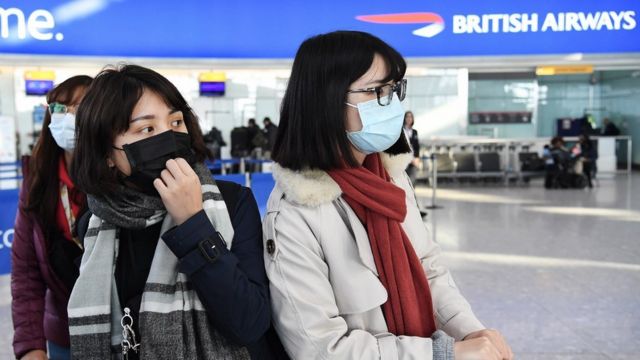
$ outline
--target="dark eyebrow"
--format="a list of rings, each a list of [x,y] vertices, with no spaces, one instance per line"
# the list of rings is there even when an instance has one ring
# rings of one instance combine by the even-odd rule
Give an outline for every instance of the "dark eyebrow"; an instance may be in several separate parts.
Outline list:
[[[130,119],[130,123],[132,123],[136,121],[143,120],[150,120],[155,119],[155,116],[153,115],[145,115],[143,116],[142,116],[135,118],[131,120]]]
[[[365,84],[365,86],[378,85],[384,85],[388,84],[389,80],[387,79],[381,79],[379,80],[372,80]]]
[[[133,119],[129,122],[132,123],[139,120],[151,120],[155,119],[155,116],[153,115],[145,115]],[[181,110],[175,109],[171,109],[168,114],[170,115],[175,113],[177,112],[181,112]]]
[[[366,86],[375,85],[377,84],[382,85],[383,83],[383,81],[381,80],[373,80],[368,82],[364,85]]]

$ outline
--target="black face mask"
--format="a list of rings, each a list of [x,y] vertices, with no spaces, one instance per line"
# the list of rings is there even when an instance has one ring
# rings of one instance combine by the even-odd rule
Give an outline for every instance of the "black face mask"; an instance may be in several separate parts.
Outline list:
[[[160,177],[160,173],[166,168],[166,163],[169,159],[184,158],[192,168],[196,160],[191,145],[190,136],[186,133],[170,131],[166,131],[158,135],[129,144],[125,144],[121,150],[124,150],[131,167],[131,175],[124,178],[124,179],[140,188],[143,192],[154,195],[159,195],[153,184],[155,179]]]

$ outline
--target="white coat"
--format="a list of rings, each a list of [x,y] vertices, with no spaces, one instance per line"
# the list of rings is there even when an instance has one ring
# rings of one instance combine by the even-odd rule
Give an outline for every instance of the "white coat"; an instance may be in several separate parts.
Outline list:
[[[273,171],[276,185],[268,201],[267,214],[263,223],[265,246],[265,265],[270,285],[274,325],[287,352],[294,359],[433,359],[432,340],[428,338],[392,335],[388,331],[381,307],[387,300],[387,292],[379,280],[366,229],[341,195],[340,186],[324,171],[295,172],[275,165]],[[437,328],[459,341],[470,333],[484,328],[472,311],[468,303],[458,290],[448,270],[440,261],[440,248],[430,237],[419,212],[413,188],[404,170],[412,158],[411,154],[392,156],[381,154],[384,164],[394,184],[405,191],[408,211],[402,226],[411,241],[427,275],[432,295]]]

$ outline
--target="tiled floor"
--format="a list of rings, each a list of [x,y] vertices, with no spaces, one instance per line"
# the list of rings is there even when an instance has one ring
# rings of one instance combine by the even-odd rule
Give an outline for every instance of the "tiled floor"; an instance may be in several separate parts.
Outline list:
[[[614,180],[601,180],[598,188],[591,190],[545,190],[537,182],[528,187],[451,187],[439,190],[437,204],[444,207],[430,212],[427,222],[444,250],[458,284],[485,325],[502,331],[519,359],[640,359],[640,175],[620,176]],[[418,188],[419,200],[430,206],[430,189]]]
[[[609,180],[601,180],[598,188],[591,190],[544,190],[538,182],[526,187],[505,188],[500,186],[458,187],[439,190],[437,203],[444,208],[431,211],[426,222],[445,251],[446,258],[459,286],[470,301],[478,316],[487,326],[501,330],[515,351],[517,359],[582,360],[613,359],[640,360],[640,173],[632,177],[622,176]],[[10,315],[10,300],[7,276],[0,279],[0,359],[10,358],[12,330]],[[419,201],[426,205],[430,204],[430,189],[418,187]]]

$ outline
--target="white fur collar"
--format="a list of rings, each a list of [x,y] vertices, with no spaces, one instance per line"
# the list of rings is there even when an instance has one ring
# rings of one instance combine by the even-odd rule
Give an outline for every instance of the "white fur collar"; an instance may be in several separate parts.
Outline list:
[[[339,186],[326,172],[319,170],[312,170],[294,171],[282,167],[275,162],[272,169],[274,178],[277,185],[281,188],[287,199],[297,204],[312,207],[316,207],[331,202],[340,196],[342,192]],[[391,155],[384,153],[380,153],[384,167],[392,178],[400,177],[414,156],[410,153],[406,153],[397,155]]]

